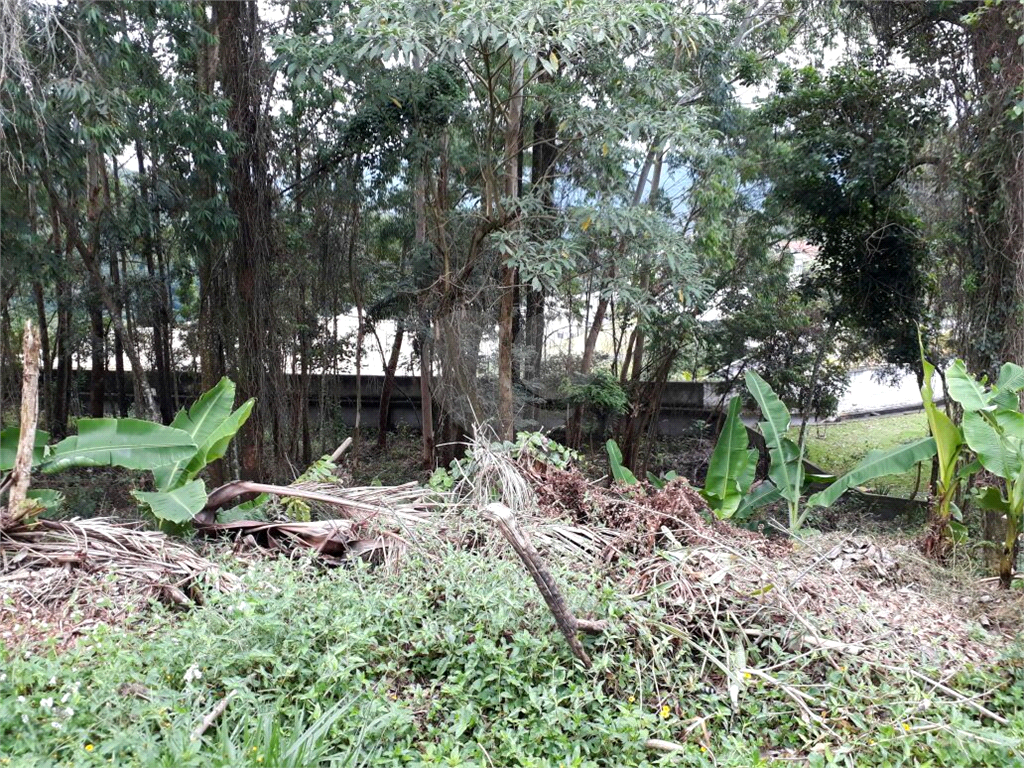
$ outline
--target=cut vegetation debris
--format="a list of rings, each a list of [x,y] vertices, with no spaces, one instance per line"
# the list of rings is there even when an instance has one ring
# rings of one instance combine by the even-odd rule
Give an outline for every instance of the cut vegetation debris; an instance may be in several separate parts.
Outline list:
[[[978,764],[1011,765],[1019,758],[1024,726],[1021,652],[1010,641],[1024,607],[1020,594],[971,581],[924,560],[900,539],[833,534],[778,538],[717,521],[685,480],[609,488],[479,440],[471,446],[469,468],[450,495],[412,485],[347,489],[331,482],[300,486],[318,519],[306,523],[243,521],[198,526],[202,533],[230,536],[236,553],[219,566],[165,537],[100,521],[46,522],[4,538],[3,640],[8,652],[39,648],[56,631],[72,655],[76,635],[100,652],[110,642],[104,625],[125,624],[130,637],[182,604],[196,607],[159,631],[173,641],[198,644],[192,665],[163,682],[143,667],[126,671],[120,684],[185,713],[170,724],[183,738],[146,737],[147,749],[98,730],[104,756],[120,764],[261,765],[254,757],[231,763],[230,754],[303,754],[309,765],[348,765],[357,753],[366,764],[429,763],[432,754],[449,764],[505,764],[579,749],[579,765],[643,765],[658,760],[738,766],[830,755],[841,763],[878,765],[912,760],[920,743],[936,754],[972,754]],[[13,656],[14,696],[48,695],[28,677],[32,662]],[[291,713],[284,725],[255,725],[269,711]],[[357,660],[361,675],[322,685]],[[42,728],[47,754],[69,755]],[[286,554],[290,560],[236,556],[242,551]],[[254,742],[244,734],[265,727],[282,729]],[[180,665],[162,645],[153,663]],[[34,750],[8,735],[20,755]],[[346,566],[325,571],[314,563]]]

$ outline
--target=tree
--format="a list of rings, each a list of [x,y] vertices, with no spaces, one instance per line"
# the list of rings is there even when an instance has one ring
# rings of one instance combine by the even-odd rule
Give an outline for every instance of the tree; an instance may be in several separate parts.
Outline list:
[[[848,62],[823,75],[813,68],[781,73],[778,95],[754,116],[754,121],[770,126],[766,171],[771,184],[767,205],[791,218],[791,233],[819,247],[812,281],[835,298],[829,310],[830,321],[857,331],[884,361],[896,367],[918,368],[917,325],[926,321],[928,248],[906,188],[906,179],[914,170],[931,161],[922,151],[937,126],[937,109],[910,78]]]

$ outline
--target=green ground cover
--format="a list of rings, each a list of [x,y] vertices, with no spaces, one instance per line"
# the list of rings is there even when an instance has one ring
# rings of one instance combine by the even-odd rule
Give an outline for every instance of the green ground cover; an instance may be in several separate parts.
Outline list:
[[[923,411],[905,414],[856,419],[833,424],[808,426],[806,455],[809,461],[835,474],[840,475],[850,470],[872,450],[887,450],[901,444],[928,436],[927,421]],[[912,471],[904,474],[883,476],[871,482],[868,487],[871,491],[909,498],[917,482],[917,473]],[[923,470],[919,494],[926,493],[929,469],[926,465]],[[799,427],[790,430],[790,437],[795,440],[799,433]]]
[[[612,619],[610,632],[585,639],[595,667],[587,672],[572,658],[532,585],[516,562],[455,548],[407,559],[396,575],[365,567],[324,571],[304,561],[258,561],[244,571],[242,588],[233,594],[210,593],[204,605],[186,613],[156,606],[129,628],[100,627],[68,650],[0,651],[0,765],[33,768],[45,766],[511,766],[989,765],[1004,768],[1022,764],[1019,746],[1024,735],[1024,667],[1019,654],[998,669],[981,667],[943,678],[979,699],[1009,724],[999,725],[966,706],[956,706],[916,679],[850,659],[840,667],[812,654],[793,667],[789,651],[748,649],[745,663],[769,676],[745,676],[734,707],[715,669],[691,642],[652,642],[624,619],[634,610],[657,618],[658,602],[637,605],[586,570],[555,568],[572,604],[594,616]],[[198,740],[189,735],[226,694],[232,697],[224,712]],[[649,738],[682,744],[682,751],[667,753],[649,747]],[[777,653],[788,657],[785,672],[774,666]],[[794,704],[802,696],[815,703],[813,711]]]

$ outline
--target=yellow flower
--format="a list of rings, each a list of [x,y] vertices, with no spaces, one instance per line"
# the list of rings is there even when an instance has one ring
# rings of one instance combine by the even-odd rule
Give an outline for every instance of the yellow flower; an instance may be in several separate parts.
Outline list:
[[[261,754],[257,756],[256,761],[260,763],[263,762],[264,758],[264,755]]]
[[[94,751],[94,745],[90,743],[86,743],[84,747],[85,751],[90,752]]]
[[[908,732],[911,730],[911,726],[907,723],[904,723],[903,726],[904,731]]]
[[[662,719],[667,719],[670,715],[670,709],[668,705],[662,705],[661,709],[659,714]]]
[[[705,752],[707,751],[706,747],[702,745],[701,747],[700,745],[700,750],[701,752]]]
[[[748,680],[752,678],[752,674],[748,672],[744,673],[744,679],[748,679]]]
[[[628,703],[634,703],[635,701],[635,696],[631,695],[628,698]]]

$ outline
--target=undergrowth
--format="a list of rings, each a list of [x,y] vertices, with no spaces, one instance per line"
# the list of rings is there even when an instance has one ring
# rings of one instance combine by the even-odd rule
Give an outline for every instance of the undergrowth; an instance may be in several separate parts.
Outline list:
[[[985,706],[1010,720],[1009,727],[997,725],[970,709],[951,705],[912,677],[853,662],[842,666],[812,655],[786,681],[789,693],[749,675],[734,707],[705,657],[692,649],[701,640],[649,636],[650,623],[634,626],[628,616],[659,617],[658,599],[637,605],[584,571],[554,568],[571,604],[584,615],[612,620],[609,633],[585,639],[595,667],[584,671],[565,646],[534,586],[516,563],[455,548],[405,560],[399,574],[387,574],[363,566],[324,572],[307,561],[263,561],[246,569],[242,589],[230,595],[211,593],[204,606],[185,613],[156,607],[149,622],[130,630],[99,627],[67,652],[0,653],[0,765],[35,766],[509,766],[748,766],[775,763],[821,765],[1022,765],[1019,746],[1024,730],[1024,671],[1009,662],[1000,670],[977,670],[954,682],[977,692]],[[232,697],[223,713],[198,740],[189,735],[224,696]],[[794,705],[793,690],[813,697],[823,707],[810,719]],[[750,655],[746,664],[771,671],[776,649]],[[647,744],[649,738],[675,742],[682,750],[668,754]]]

